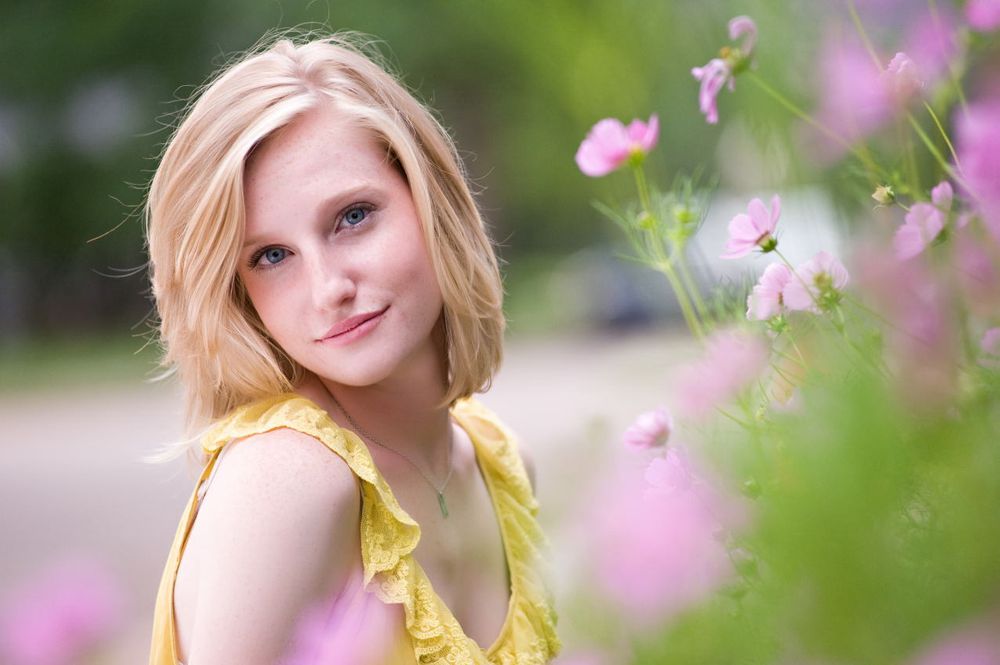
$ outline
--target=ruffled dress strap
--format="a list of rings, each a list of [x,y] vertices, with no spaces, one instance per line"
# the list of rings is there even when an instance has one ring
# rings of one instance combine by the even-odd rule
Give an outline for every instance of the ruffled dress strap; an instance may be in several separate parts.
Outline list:
[[[486,654],[490,663],[501,665],[541,665],[549,662],[561,651],[561,643],[556,633],[557,617],[553,593],[549,583],[551,576],[549,551],[551,546],[536,520],[539,507],[519,452],[516,436],[506,428],[496,414],[477,400],[471,398],[458,402],[451,413],[476,442],[485,472],[489,474],[491,487],[507,550],[515,602],[501,638]]]

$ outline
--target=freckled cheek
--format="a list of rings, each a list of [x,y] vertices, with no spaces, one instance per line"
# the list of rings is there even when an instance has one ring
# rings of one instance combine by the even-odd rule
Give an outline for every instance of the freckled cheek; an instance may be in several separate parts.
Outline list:
[[[442,296],[433,267],[428,258],[420,258],[415,260],[408,266],[409,270],[406,279],[407,286],[415,303],[416,309],[415,313],[417,325],[421,327],[431,324],[438,318],[442,304]]]
[[[391,256],[385,257],[385,266],[389,269],[395,282],[406,290],[410,291],[417,290],[424,291],[437,288],[436,278],[430,258],[424,246],[423,241],[418,229],[412,229],[410,233],[392,245]]]
[[[260,284],[256,284],[248,289],[248,293],[256,311],[268,332],[282,345],[289,337],[295,322],[303,320],[301,316],[297,315],[296,311],[298,296],[295,289],[284,289]]]

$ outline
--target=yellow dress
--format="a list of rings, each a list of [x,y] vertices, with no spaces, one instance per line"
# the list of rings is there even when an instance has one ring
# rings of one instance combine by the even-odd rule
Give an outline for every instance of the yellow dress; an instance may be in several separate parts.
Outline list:
[[[418,664],[541,665],[550,661],[562,648],[555,631],[557,616],[545,569],[548,543],[536,520],[538,507],[518,451],[516,439],[490,410],[472,398],[458,401],[450,413],[471,439],[499,521],[510,573],[511,593],[506,619],[495,643],[485,650],[465,634],[456,619],[433,589],[427,576],[412,555],[421,535],[420,525],[404,511],[375,465],[367,447],[355,433],[336,424],[325,411],[310,400],[288,392],[240,407],[211,427],[201,441],[208,460],[182,516],[160,584],[155,609],[150,665],[178,665],[173,596],[176,574],[200,498],[199,490],[209,477],[223,447],[230,441],[281,427],[291,428],[314,437],[344,459],[362,482],[360,534],[364,587],[383,602],[403,604],[406,634],[400,636],[403,658],[398,653],[391,661]]]

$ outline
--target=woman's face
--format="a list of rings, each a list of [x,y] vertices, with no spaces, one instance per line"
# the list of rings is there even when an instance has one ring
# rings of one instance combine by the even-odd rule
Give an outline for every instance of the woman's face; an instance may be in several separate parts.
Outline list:
[[[247,164],[245,178],[246,225],[237,273],[266,329],[291,358],[320,377],[343,385],[364,386],[380,382],[422,354],[440,355],[431,334],[442,312],[442,298],[407,182],[387,160],[387,152],[368,131],[358,127],[329,103],[312,109],[258,147]]]

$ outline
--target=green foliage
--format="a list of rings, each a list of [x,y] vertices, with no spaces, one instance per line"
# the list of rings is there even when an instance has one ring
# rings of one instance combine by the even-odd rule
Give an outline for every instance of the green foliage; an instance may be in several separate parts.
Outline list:
[[[1000,563],[1000,438],[1000,365],[994,352],[978,345],[979,336],[999,323],[995,296],[1000,247],[986,234],[991,210],[970,194],[954,164],[945,118],[959,114],[964,58],[956,58],[926,104],[918,95],[885,110],[891,118],[865,136],[843,137],[805,110],[808,86],[766,50],[759,53],[759,73],[749,70],[736,80],[738,90],[753,84],[773,106],[835,137],[845,156],[821,175],[858,228],[839,251],[855,271],[849,279],[841,266],[818,272],[815,261],[795,268],[783,256],[772,227],[765,230],[761,213],[731,234],[731,242],[777,257],[773,283],[763,280],[753,312],[771,319],[746,321],[746,284],[724,281],[707,304],[677,273],[683,267],[684,245],[697,228],[683,185],[664,196],[647,184],[642,164],[632,164],[638,203],[598,206],[624,233],[638,261],[665,276],[682,303],[686,293],[693,305],[684,311],[690,331],[699,339],[716,326],[741,329],[769,348],[767,364],[708,339],[706,359],[682,372],[681,397],[711,393],[709,416],[681,412],[679,447],[697,447],[729,489],[740,488],[750,508],[746,527],[729,530],[710,507],[700,524],[729,556],[734,579],[691,603],[681,592],[662,591],[663,599],[690,605],[662,609],[641,593],[629,609],[659,626],[622,626],[635,663],[860,663],[883,665],[911,662],[943,634],[976,620],[986,621],[996,640]],[[680,516],[676,530],[647,498],[641,532],[633,535],[637,554],[621,557],[628,574],[656,580],[657,555],[667,572],[679,566],[665,552],[676,542],[679,553],[698,538]],[[670,457],[676,429],[671,423],[665,457],[650,464],[645,479],[631,478],[664,502],[698,497],[696,472],[683,472],[683,454]],[[898,226],[873,232],[871,214],[849,214],[874,207],[871,194],[879,184],[879,202],[915,226],[921,213],[937,216],[938,226],[906,255],[888,237]],[[715,553],[707,546],[691,555],[677,576],[709,576],[700,563]],[[930,188],[946,179],[956,186],[956,199],[926,206]],[[752,98],[731,116],[763,114]],[[882,63],[872,74],[881,86],[890,74]],[[955,245],[958,240],[982,247],[975,256]],[[644,414],[633,427],[644,432],[653,428]],[[773,32],[782,18],[761,12]],[[816,72],[820,67],[811,59],[794,65]],[[894,38],[893,26],[880,25],[885,38]],[[859,20],[857,30],[865,43],[870,37]],[[799,286],[810,293],[794,304]],[[813,28],[789,41],[801,42]],[[979,288],[967,286],[973,272]]]
[[[19,4],[6,9],[0,30],[0,130],[12,148],[0,156],[0,247],[15,295],[2,303],[0,338],[49,330],[121,328],[142,319],[150,309],[142,270],[145,258],[138,211],[158,154],[187,97],[216,70],[267,32],[304,24],[319,31],[348,29],[371,33],[417,95],[432,105],[455,135],[511,273],[521,270],[519,257],[537,253],[564,254],[605,239],[602,221],[580,194],[581,190],[605,198],[622,193],[612,183],[589,180],[580,174],[571,159],[586,130],[599,118],[612,115],[626,119],[669,111],[660,161],[671,169],[690,169],[711,155],[715,138],[698,116],[688,54],[708,55],[728,10],[724,4],[696,8],[659,2],[468,2],[377,0],[370,2],[257,3],[243,0],[179,1],[174,2],[73,4],[63,2]],[[105,140],[95,128],[104,116],[115,119]],[[107,85],[124,95],[86,99]],[[135,272],[134,276],[111,280],[96,273]],[[68,127],[76,125],[90,138],[73,139]]]

